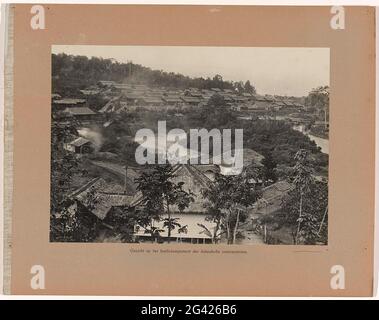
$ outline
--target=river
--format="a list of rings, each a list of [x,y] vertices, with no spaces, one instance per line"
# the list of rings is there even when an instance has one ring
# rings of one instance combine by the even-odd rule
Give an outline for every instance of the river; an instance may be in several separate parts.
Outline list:
[[[301,132],[310,138],[310,140],[314,141],[318,147],[319,146],[321,148],[321,152],[326,153],[324,154],[329,154],[329,139],[321,138],[310,134],[305,130],[305,126],[303,125],[296,125],[298,126],[293,126],[293,129]]]

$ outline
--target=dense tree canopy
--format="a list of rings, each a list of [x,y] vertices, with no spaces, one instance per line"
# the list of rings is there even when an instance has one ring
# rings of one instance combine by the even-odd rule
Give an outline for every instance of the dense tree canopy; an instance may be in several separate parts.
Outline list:
[[[294,240],[294,244],[314,244],[318,242],[325,244],[327,243],[327,233],[328,193],[328,186],[326,183],[317,181],[313,176],[314,172],[312,165],[309,160],[309,153],[305,150],[301,149],[296,153],[295,158],[296,163],[294,167],[294,171],[291,180],[295,187],[284,199],[283,207],[286,213],[286,221],[291,227]]]
[[[235,244],[237,233],[240,222],[246,220],[246,212],[245,208],[250,206],[260,197],[260,193],[256,190],[255,186],[250,183],[251,179],[257,179],[258,175],[254,170],[244,170],[242,174],[236,175],[228,175],[216,174],[214,183],[208,189],[203,189],[203,195],[206,200],[204,205],[207,210],[207,220],[216,223],[213,232],[202,225],[198,225],[205,229],[204,231],[212,237],[213,243],[217,243],[221,234],[226,234],[227,244]]]
[[[162,231],[154,226],[154,221],[163,221],[163,228],[167,228],[167,241],[170,242],[171,233],[176,227],[179,233],[186,232],[186,226],[180,224],[179,219],[171,216],[171,211],[173,206],[177,206],[178,210],[181,212],[185,209],[194,201],[193,194],[183,189],[184,182],[177,183],[172,181],[176,176],[172,166],[168,164],[154,166],[152,170],[148,172],[143,172],[140,177],[136,178],[137,188],[142,194],[141,206],[144,208],[139,213],[140,218],[138,222],[140,227],[144,228],[145,232],[151,233],[152,239],[159,236]]]

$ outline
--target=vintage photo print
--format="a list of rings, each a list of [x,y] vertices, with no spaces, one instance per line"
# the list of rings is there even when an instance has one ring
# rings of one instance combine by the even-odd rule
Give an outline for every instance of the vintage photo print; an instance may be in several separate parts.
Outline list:
[[[129,296],[368,296],[373,294],[374,253],[375,167],[375,9],[368,7],[287,6],[63,5],[8,5],[5,86],[4,189],[4,292],[15,294],[107,295]]]
[[[329,94],[330,48],[135,46],[53,45],[51,60],[51,155],[50,242],[100,242],[261,245],[327,245],[328,237]]]

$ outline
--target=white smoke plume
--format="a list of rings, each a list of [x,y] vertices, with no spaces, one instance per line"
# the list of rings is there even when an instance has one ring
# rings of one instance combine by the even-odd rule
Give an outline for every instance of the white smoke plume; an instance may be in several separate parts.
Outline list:
[[[93,143],[95,147],[95,151],[98,151],[101,147],[103,145],[104,139],[101,133],[97,130],[89,128],[82,128],[78,130],[78,132],[80,136],[89,140]]]

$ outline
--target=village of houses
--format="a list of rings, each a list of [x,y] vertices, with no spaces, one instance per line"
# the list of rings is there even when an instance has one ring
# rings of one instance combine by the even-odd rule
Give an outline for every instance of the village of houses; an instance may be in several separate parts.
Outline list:
[[[77,158],[85,159],[89,169],[82,175],[75,175],[74,182],[65,196],[73,201],[74,205],[83,216],[81,220],[88,224],[97,224],[96,242],[122,242],[122,238],[111,231],[115,228],[113,215],[117,208],[137,208],[142,194],[137,189],[135,180],[145,170],[132,163],[126,164],[113,153],[109,151],[105,152],[101,150],[101,132],[117,124],[118,115],[130,112],[149,111],[161,114],[169,112],[179,120],[187,112],[196,112],[207,105],[210,98],[216,94],[222,96],[228,108],[236,112],[240,121],[249,121],[254,118],[286,121],[295,127],[305,127],[310,123],[326,136],[329,128],[326,116],[322,110],[317,113],[307,110],[303,100],[237,92],[231,89],[210,88],[206,89],[189,88],[185,89],[173,89],[161,87],[152,87],[138,83],[122,83],[106,80],[79,91],[81,95],[75,98],[62,96],[59,92],[52,93],[52,120],[54,124],[74,124],[78,133],[70,135],[69,141],[65,141],[63,147],[65,151]],[[187,164],[174,166],[176,182],[184,182],[184,189],[189,190],[194,194],[194,201],[182,212],[173,213],[187,229],[185,233],[174,229],[169,236],[172,243],[212,244],[211,234],[204,232],[204,226],[211,231],[215,223],[208,220],[201,191],[212,184],[215,176],[221,169],[218,164]],[[261,186],[261,199],[246,209],[248,218],[239,225],[236,244],[262,244],[269,243],[266,234],[270,232],[256,222],[266,215],[271,215],[280,210],[282,198],[294,187],[288,181],[280,179],[274,183]],[[258,167],[262,166],[264,156],[251,149],[244,149],[244,164],[248,165],[252,163]],[[150,242],[152,235],[135,226],[132,242]],[[94,110],[88,101],[92,96],[101,96],[106,102],[99,110]],[[291,244],[291,236],[282,234],[278,243]],[[164,244],[167,231],[161,226],[160,236]],[[271,238],[275,233],[274,227],[271,229]],[[225,243],[221,235],[219,243]],[[133,129],[128,138],[133,138]]]

